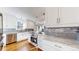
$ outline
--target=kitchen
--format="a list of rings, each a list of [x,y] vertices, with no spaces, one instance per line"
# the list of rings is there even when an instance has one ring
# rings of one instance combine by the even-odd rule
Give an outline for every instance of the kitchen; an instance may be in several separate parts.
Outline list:
[[[3,46],[2,51],[78,51],[79,49],[79,7],[1,7],[0,10],[1,15],[2,19],[0,24],[1,24],[0,28],[2,28],[2,30],[0,30],[0,32],[2,31],[1,37],[3,44],[2,42]],[[18,48],[20,49],[17,49]],[[28,49],[29,48],[31,49]]]

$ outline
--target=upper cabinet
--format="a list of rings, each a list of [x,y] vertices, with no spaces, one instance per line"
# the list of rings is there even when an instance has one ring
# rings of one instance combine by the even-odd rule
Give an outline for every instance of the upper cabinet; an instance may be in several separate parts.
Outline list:
[[[70,27],[75,26],[79,26],[79,8],[77,7],[62,7],[64,8],[60,8],[60,23],[61,25]]]
[[[45,26],[50,27],[72,27],[79,26],[79,8],[77,7],[59,7],[61,8],[53,7],[49,7],[51,8],[46,8],[45,15]]]
[[[49,27],[53,27],[51,26],[55,27],[57,24],[58,23],[59,11],[58,12],[59,9],[55,7],[51,8],[53,7],[49,7],[45,9],[45,26]]]

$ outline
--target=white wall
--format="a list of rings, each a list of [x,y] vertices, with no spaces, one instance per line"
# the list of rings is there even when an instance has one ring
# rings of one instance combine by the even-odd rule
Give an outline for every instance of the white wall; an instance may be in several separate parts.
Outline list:
[[[16,29],[16,25],[17,27],[16,22],[17,18],[14,16],[10,14],[6,13],[4,13],[3,16],[3,28],[9,29],[13,28]]]
[[[31,16],[30,12],[30,8],[23,8],[13,7],[15,8],[11,7],[7,8],[9,7],[2,8],[1,6],[0,11],[3,15],[3,20],[4,18],[3,22],[4,26],[3,24],[3,28],[16,28],[16,21],[19,20],[23,20],[25,23],[25,20],[30,19],[28,20],[33,20],[35,19]]]
[[[38,18],[35,20],[41,24],[43,24],[43,23],[45,19],[44,15],[42,14],[45,13],[45,7],[33,7],[31,10],[31,12],[32,16]]]

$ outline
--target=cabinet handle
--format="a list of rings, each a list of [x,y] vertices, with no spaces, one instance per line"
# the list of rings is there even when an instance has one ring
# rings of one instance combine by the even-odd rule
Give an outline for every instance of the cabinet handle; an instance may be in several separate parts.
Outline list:
[[[57,24],[58,22],[58,17],[57,19]]]
[[[57,18],[57,23],[60,23],[60,18]]]
[[[60,17],[59,19],[59,24],[60,22]]]

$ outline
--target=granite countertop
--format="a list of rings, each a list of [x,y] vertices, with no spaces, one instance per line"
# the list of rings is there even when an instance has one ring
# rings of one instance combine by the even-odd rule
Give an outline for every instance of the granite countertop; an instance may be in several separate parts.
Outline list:
[[[74,48],[78,48],[79,50],[79,41],[78,41],[74,39],[68,39],[57,37],[46,35],[41,35],[40,33],[39,37],[45,40],[47,40],[51,42],[56,42],[64,44],[68,46],[70,46]]]

